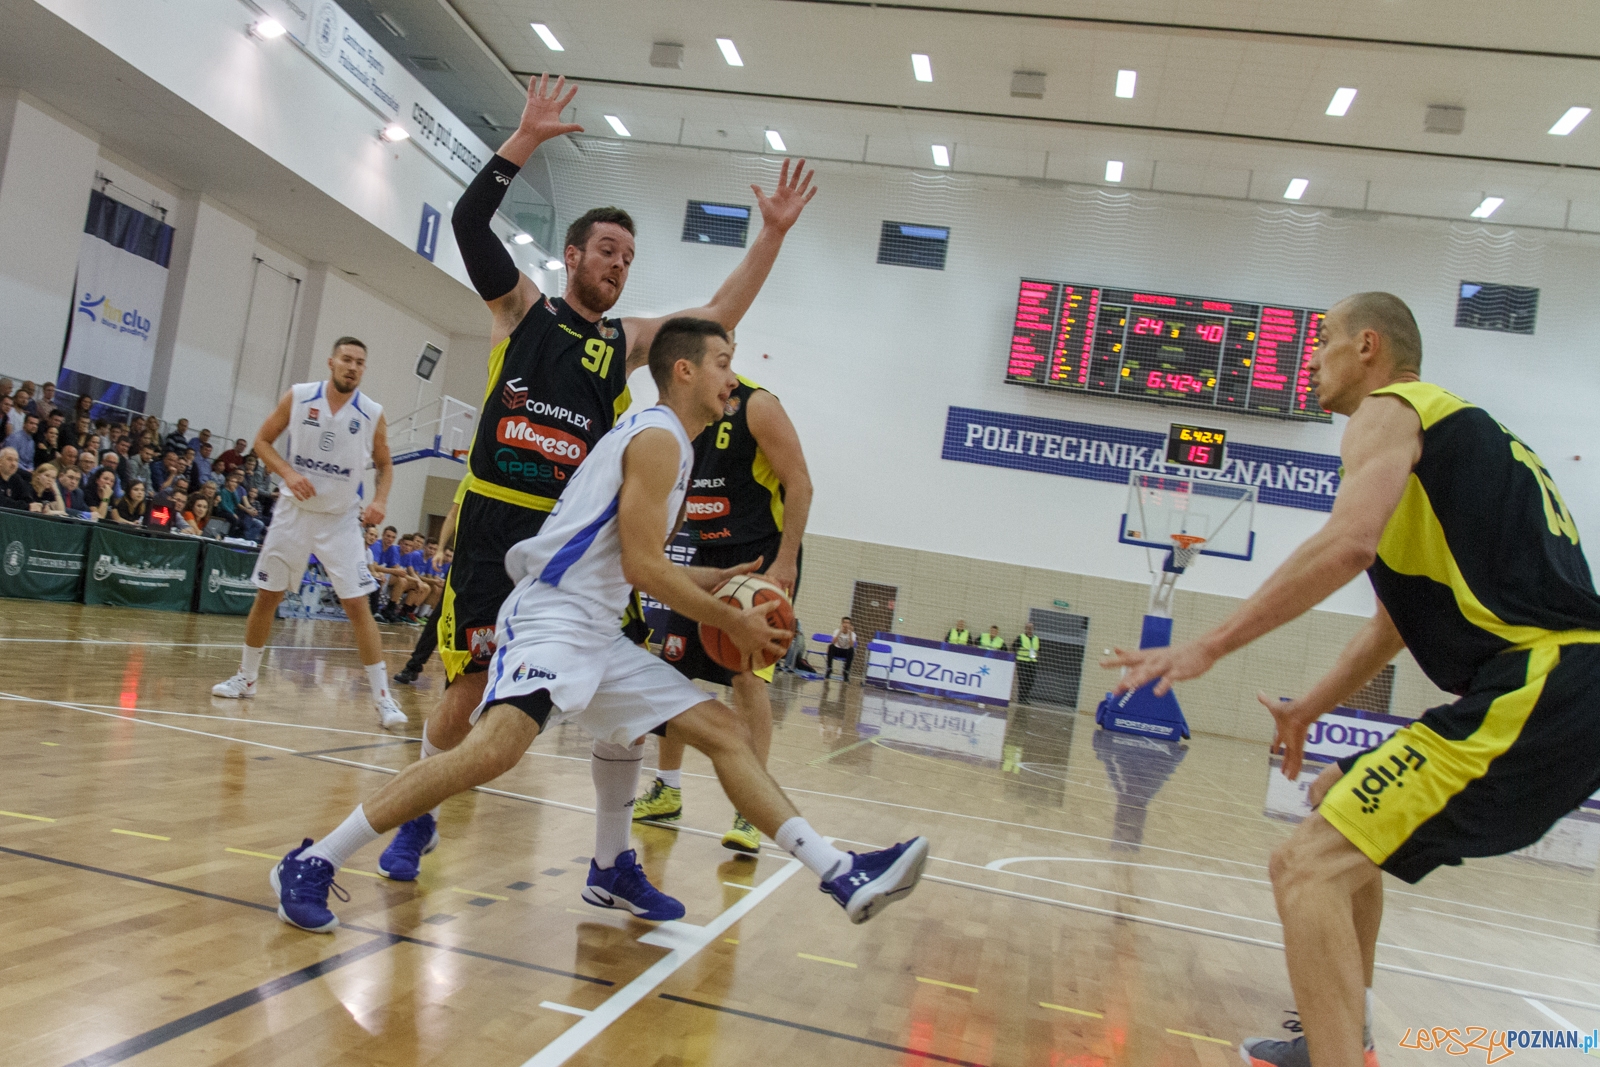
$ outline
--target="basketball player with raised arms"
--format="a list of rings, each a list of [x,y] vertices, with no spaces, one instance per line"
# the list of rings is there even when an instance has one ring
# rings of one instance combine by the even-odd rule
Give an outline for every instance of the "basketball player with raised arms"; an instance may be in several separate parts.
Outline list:
[[[604,317],[622,296],[634,255],[634,224],[627,213],[614,207],[592,209],[581,216],[567,230],[564,252],[567,285],[563,297],[545,296],[516,266],[489,224],[515,176],[542,142],[583,129],[560,118],[578,90],[542,77],[531,81],[519,126],[464,192],[453,213],[453,228],[468,274],[492,315],[488,387],[470,454],[458,520],[455,556],[439,610],[439,651],[448,685],[423,730],[421,758],[456,747],[469,729],[468,717],[484,692],[484,675],[495,649],[495,615],[512,586],[503,566],[506,552],[514,544],[537,533],[580,464],[628,405],[627,376],[642,366],[661,319]],[[787,232],[815,192],[803,161],[791,169],[787,160],[772,197],[752,186],[764,224],[744,258],[704,307],[683,312],[735,327],[764,284]],[[428,812],[403,828],[379,861],[379,871],[396,880],[416,879],[422,855],[438,845],[436,813]]]
[[[709,567],[726,567],[749,563],[794,598],[799,586],[802,542],[813,491],[798,435],[777,396],[741,375],[721,418],[695,440],[695,459],[684,527],[696,545],[695,563]],[[773,678],[773,666],[736,673],[710,660],[701,645],[696,621],[673,612],[662,646],[662,656],[686,676],[733,687],[734,706],[745,720],[758,758],[766,765],[771,743],[772,711],[766,688]],[[681,817],[683,745],[664,737],[659,744],[660,771],[649,792],[634,803],[635,820],[673,821]],[[760,852],[760,832],[738,812],[723,839],[724,848],[751,855]]]
[[[380,722],[386,729],[404,725],[408,718],[389,694],[380,636],[367,599],[378,585],[370,570],[361,527],[383,522],[393,472],[382,407],[359,391],[368,355],[364,342],[348,335],[334,342],[327,381],[296,384],[283,397],[257,433],[253,451],[284,486],[259,556],[253,581],[257,589],[248,620],[239,672],[212,688],[214,697],[254,698],[265,645],[278,607],[290,585],[298,584],[312,553],[322,565],[351,623]],[[359,494],[368,462],[376,468],[373,500],[363,510]],[[283,455],[273,444],[288,431]]]
[[[1285,776],[1297,778],[1309,726],[1407,648],[1432,682],[1460,699],[1430,710],[1374,749],[1343,759],[1317,777],[1308,793],[1315,810],[1271,856],[1270,870],[1303,1037],[1291,1042],[1253,1038],[1240,1045],[1246,1061],[1264,1067],[1374,1067],[1376,1058],[1370,1030],[1370,993],[1383,900],[1381,871],[1415,884],[1436,867],[1525,848],[1600,788],[1600,604],[1574,521],[1544,464],[1528,446],[1483,410],[1420,378],[1422,344],[1414,318],[1400,298],[1363,292],[1329,310],[1310,369],[1322,408],[1350,417],[1341,446],[1344,474],[1330,518],[1226,622],[1195,640],[1172,647],[1117,652],[1105,665],[1127,667],[1118,692],[1157,680],[1156,692],[1205,673],[1218,659],[1302,614],[1366,570],[1378,600],[1374,616],[1345,647],[1334,667],[1303,696],[1283,703],[1259,695],[1273,717]]]
[[[492,780],[518,763],[538,734],[556,724],[573,721],[593,736],[596,765],[633,768],[633,775],[597,776],[597,845],[583,899],[602,907],[618,907],[616,897],[637,903],[653,893],[629,846],[631,795],[645,735],[658,729],[707,754],[736,809],[819,876],[823,887],[857,924],[913,891],[929,850],[922,837],[864,855],[842,852],[811,828],[756,758],[743,720],[619,630],[619,619],[636,587],[689,617],[721,629],[743,653],[771,661],[791,637],[765,618],[778,600],[741,611],[708,592],[750,566],[725,570],[677,567],[663,552],[685,507],[694,455],[691,441],[721,414],[738,381],[730,368],[732,348],[721,325],[705,319],[679,318],[660,326],[647,359],[662,402],[623,421],[596,445],[538,535],[514,545],[505,562],[516,583],[498,618],[497,645],[482,704],[471,715],[476,725],[457,748],[415,763],[385,784],[326,838],[293,849],[270,874],[282,920],[313,932],[331,931],[339,922],[326,906],[334,872],[382,832],[420,815],[454,794]]]

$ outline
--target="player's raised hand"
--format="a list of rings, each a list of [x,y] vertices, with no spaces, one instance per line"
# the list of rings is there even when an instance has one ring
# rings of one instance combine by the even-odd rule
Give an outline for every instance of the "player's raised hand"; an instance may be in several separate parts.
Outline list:
[[[814,171],[806,171],[804,159],[796,161],[792,174],[789,160],[785,159],[778,183],[772,195],[768,196],[756,185],[751,185],[765,226],[775,228],[780,232],[786,232],[798,219],[803,209],[817,192],[817,188],[811,184]]]
[[[559,77],[552,87],[549,83],[548,74],[543,74],[536,80],[530,78],[526,104],[519,123],[518,133],[541,143],[567,133],[584,132],[582,125],[561,122],[561,114],[571,104],[577,93],[577,85],[566,88],[564,77]]]
[[[1108,668],[1122,666],[1128,668],[1112,691],[1118,694],[1139,688],[1149,682],[1156,681],[1154,695],[1163,696],[1171,690],[1173,683],[1198,677],[1208,671],[1215,661],[1215,657],[1198,642],[1190,641],[1179,645],[1131,650],[1113,649],[1113,656],[1099,661],[1102,667]]]

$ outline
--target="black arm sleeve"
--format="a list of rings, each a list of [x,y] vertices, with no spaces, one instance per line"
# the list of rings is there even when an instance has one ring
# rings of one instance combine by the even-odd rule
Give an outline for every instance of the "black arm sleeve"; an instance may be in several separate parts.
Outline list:
[[[516,289],[519,278],[519,270],[498,237],[491,230],[490,223],[520,168],[496,154],[477,175],[460,198],[452,214],[452,228],[468,274],[476,290],[485,301],[494,301]]]

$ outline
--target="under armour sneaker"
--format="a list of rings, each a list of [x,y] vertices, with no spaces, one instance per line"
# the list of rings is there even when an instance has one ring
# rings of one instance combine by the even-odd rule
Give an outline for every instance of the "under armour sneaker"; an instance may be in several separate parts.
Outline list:
[[[722,843],[724,848],[745,854],[758,854],[761,846],[761,833],[741,815],[736,812],[732,828],[723,836]]]
[[[582,893],[582,899],[593,906],[627,910],[637,917],[654,921],[680,920],[687,912],[683,904],[652,886],[637,861],[635,851],[631,849],[620,854],[613,867],[601,870],[592,859],[587,884]]]
[[[862,854],[850,853],[853,862],[848,870],[832,879],[822,882],[819,888],[831,896],[842,906],[853,923],[862,924],[887,906],[909,895],[919,881],[928,854],[928,841],[920,836],[886,849]]]
[[[213,696],[230,699],[253,698],[256,694],[256,682],[248,679],[241,673],[237,673],[230,678],[213,686],[211,691]]]
[[[392,697],[386,695],[377,701],[376,708],[381,724],[384,728],[393,728],[403,726],[410,720]]]
[[[269,874],[269,882],[279,900],[278,915],[282,921],[311,932],[329,932],[339,925],[339,919],[327,908],[327,899],[330,889],[339,900],[349,902],[349,894],[334,882],[334,867],[326,860],[316,856],[302,860],[299,855],[314,842],[306,837],[301,846],[289,852]]]
[[[648,820],[661,822],[674,821],[680,818],[682,813],[682,793],[680,787],[667,786],[658,776],[647,794],[634,801],[633,817],[635,821]]]
[[[408,666],[404,668],[393,677],[393,681],[399,684],[409,685],[414,683],[420,675],[420,671],[415,670]]]
[[[1297,1037],[1290,1041],[1286,1041],[1269,1038],[1252,1038],[1241,1042],[1239,1048],[1241,1058],[1252,1067],[1311,1067],[1311,1061],[1304,1037]],[[1375,1047],[1368,1041],[1364,1050],[1364,1067],[1379,1067]]]
[[[440,843],[434,816],[430,812],[425,814],[402,825],[393,840],[381,855],[377,866],[380,873],[389,880],[404,881],[414,881],[419,875],[421,857],[433,851]]]

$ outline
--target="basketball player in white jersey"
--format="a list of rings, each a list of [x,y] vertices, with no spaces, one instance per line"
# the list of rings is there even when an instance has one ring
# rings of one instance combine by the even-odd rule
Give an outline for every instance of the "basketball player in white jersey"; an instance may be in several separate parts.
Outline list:
[[[745,721],[618,630],[618,621],[635,586],[686,616],[719,628],[745,653],[773,659],[792,636],[766,621],[771,604],[740,611],[709,594],[731,574],[751,571],[752,565],[722,570],[676,567],[663,550],[681,519],[693,462],[692,439],[721,414],[738,381],[730,368],[732,349],[723,326],[706,319],[675,318],[661,325],[647,357],[662,403],[627,419],[600,440],[574,476],[539,533],[511,548],[505,564],[516,585],[501,608],[483,701],[470,716],[475,726],[457,747],[408,766],[353,812],[331,835],[292,850],[270,874],[282,920],[313,932],[328,932],[339,923],[326,905],[334,874],[360,848],[461,791],[489,782],[517,764],[536,736],[550,725],[573,720],[595,738],[596,848],[583,898],[586,902],[651,918],[657,897],[629,847],[633,795],[645,735],[660,729],[709,755],[729,799],[750,821],[819,876],[823,887],[858,924],[912,891],[920,876],[929,845],[920,837],[865,855],[841,852],[809,826],[754,755]]]
[[[393,472],[381,405],[359,392],[367,355],[365,343],[347,335],[334,343],[328,380],[295,385],[283,396],[256,436],[253,452],[284,485],[257,562],[254,581],[257,591],[247,623],[239,673],[212,688],[213,696],[236,699],[254,697],[265,645],[278,607],[291,583],[298,583],[312,553],[322,565],[351,623],[380,722],[386,728],[403,726],[408,718],[389,694],[380,635],[370,610],[368,595],[376,589],[362,535],[362,525],[382,523]],[[358,491],[369,460],[376,469],[374,499],[362,510]],[[273,444],[288,430],[284,456]]]

